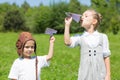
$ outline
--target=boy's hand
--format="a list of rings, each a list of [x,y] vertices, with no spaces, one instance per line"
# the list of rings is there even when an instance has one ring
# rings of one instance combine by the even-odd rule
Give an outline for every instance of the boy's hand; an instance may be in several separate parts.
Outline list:
[[[55,39],[54,35],[53,37],[52,35],[50,38],[50,43],[54,43]]]

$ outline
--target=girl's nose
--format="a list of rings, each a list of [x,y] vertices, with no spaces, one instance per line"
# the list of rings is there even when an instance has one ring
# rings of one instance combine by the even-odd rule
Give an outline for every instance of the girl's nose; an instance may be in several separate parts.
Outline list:
[[[85,16],[81,16],[81,19],[85,18],[83,17]]]
[[[83,20],[83,16],[81,16],[81,20]]]

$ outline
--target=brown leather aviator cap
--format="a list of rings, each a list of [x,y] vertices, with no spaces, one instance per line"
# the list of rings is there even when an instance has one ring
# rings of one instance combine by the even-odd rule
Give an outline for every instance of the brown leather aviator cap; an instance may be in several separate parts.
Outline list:
[[[32,36],[32,34],[28,32],[24,32],[20,33],[19,37],[16,43],[17,51],[18,55],[21,56],[22,56],[24,46],[27,41],[32,40],[35,42],[35,45],[34,52],[36,52],[36,46],[36,42]]]

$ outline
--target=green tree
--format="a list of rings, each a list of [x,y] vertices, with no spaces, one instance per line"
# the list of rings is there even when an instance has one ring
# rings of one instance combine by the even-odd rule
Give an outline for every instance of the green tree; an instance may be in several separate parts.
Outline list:
[[[120,0],[111,0],[110,3],[110,9],[115,10],[111,12],[112,14],[110,21],[110,31],[114,32],[112,33],[114,34],[118,34],[120,27]]]
[[[52,20],[51,21],[52,25],[51,23],[52,26],[51,27],[58,30],[58,33],[63,33],[64,31],[64,19],[66,15],[65,14],[66,11],[68,11],[68,4],[64,2],[61,2],[57,4],[54,4],[51,6],[52,10],[52,19],[51,17]]]
[[[27,11],[30,7],[30,6],[25,0],[24,2],[21,6],[25,14]]]
[[[3,29],[3,28],[4,17],[6,13],[10,8],[12,6],[7,3],[3,3],[5,4],[0,4],[0,31],[4,30]]]
[[[79,1],[77,0],[70,0],[69,6],[68,9],[70,12],[78,13],[79,11],[79,14],[81,10],[81,6]]]
[[[4,18],[4,22],[3,25],[5,30],[10,31],[16,31],[23,30],[27,30],[27,27],[26,29],[24,22],[25,24],[25,21],[23,17],[19,11],[20,10],[14,10],[12,11],[8,11],[5,16]]]
[[[25,23],[27,27],[28,27],[31,32],[34,32],[35,24],[35,17],[38,17],[36,15],[38,12],[38,8],[34,7],[33,8],[29,8],[25,14],[24,15],[25,19]]]
[[[51,9],[47,6],[45,6],[41,5],[41,6],[37,8],[37,10],[35,14],[35,19],[34,17],[35,23],[34,32],[39,33],[43,33],[46,27],[50,27],[52,23],[50,23],[51,21]]]
[[[109,5],[107,1],[105,0],[91,0],[92,2],[92,8],[93,8],[102,15],[102,21],[99,28],[100,31],[105,32],[108,28],[109,30],[109,22],[108,22],[110,18],[109,15],[110,17],[110,11],[108,14],[109,9]]]
[[[113,33],[114,34],[118,34],[120,27],[120,23],[119,25],[120,18],[119,20],[117,16],[116,16],[114,17],[109,21],[111,22],[110,27],[111,25],[111,30]]]
[[[120,0],[117,0],[116,3],[116,7],[120,15]]]
[[[96,10],[102,14],[103,18],[102,22],[99,28],[102,32],[114,32],[112,33],[117,34],[119,30],[119,28],[118,23],[120,25],[119,21],[120,23],[119,15],[119,10],[118,6],[120,5],[119,2],[120,4],[119,0],[92,0],[92,7]]]

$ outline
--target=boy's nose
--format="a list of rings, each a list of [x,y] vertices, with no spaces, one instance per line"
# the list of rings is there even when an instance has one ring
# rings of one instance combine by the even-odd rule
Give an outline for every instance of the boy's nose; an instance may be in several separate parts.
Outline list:
[[[29,50],[30,50],[34,49],[30,47]]]

